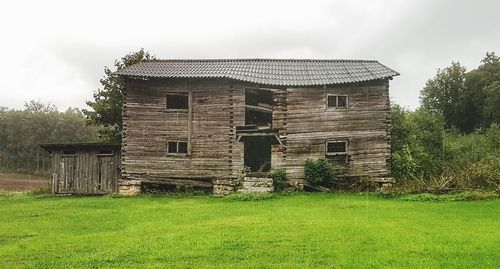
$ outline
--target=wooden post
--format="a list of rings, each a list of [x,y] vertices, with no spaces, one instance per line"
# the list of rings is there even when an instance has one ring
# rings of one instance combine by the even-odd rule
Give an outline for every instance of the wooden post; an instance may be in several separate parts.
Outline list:
[[[192,149],[191,143],[192,137],[192,91],[191,85],[187,80],[186,82],[186,86],[188,89],[188,132],[187,151],[187,155],[191,157]]]

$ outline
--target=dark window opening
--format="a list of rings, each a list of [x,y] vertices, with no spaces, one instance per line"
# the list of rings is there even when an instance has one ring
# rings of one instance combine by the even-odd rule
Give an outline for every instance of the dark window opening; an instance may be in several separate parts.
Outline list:
[[[67,150],[63,150],[63,155],[71,156],[76,155],[76,151],[73,149],[65,149]]]
[[[166,108],[169,109],[188,109],[188,95],[186,94],[167,94],[166,97]]]
[[[337,107],[347,107],[347,96],[337,96]]]
[[[178,142],[178,153],[187,153],[187,142]]]
[[[102,149],[98,151],[98,155],[106,155],[110,156],[113,155],[113,150],[109,149]]]
[[[168,153],[179,154],[187,154],[187,142],[183,141],[168,141],[167,144],[167,151]]]
[[[330,108],[347,108],[348,106],[348,99],[347,95],[327,95],[327,107]]]
[[[328,98],[328,107],[336,107],[337,105],[337,96],[329,95]]]
[[[328,141],[326,144],[326,154],[329,155],[334,155],[347,154],[347,141]]]
[[[253,126],[258,129],[267,128],[271,128],[272,126],[273,97],[271,90],[245,89],[245,105],[246,109],[245,120],[245,126]]]
[[[168,142],[168,152],[171,153],[177,153],[177,142]]]

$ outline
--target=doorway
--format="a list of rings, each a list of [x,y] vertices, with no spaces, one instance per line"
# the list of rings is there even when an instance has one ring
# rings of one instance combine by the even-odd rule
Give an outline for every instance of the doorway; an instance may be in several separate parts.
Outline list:
[[[271,168],[271,148],[272,140],[268,137],[246,137],[244,143],[244,166],[250,168],[250,172],[269,172]]]

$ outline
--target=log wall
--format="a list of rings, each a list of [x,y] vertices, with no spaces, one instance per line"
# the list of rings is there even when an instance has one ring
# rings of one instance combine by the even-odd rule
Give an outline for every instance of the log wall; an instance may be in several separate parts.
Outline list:
[[[258,86],[220,79],[151,79],[147,80],[127,79],[123,110],[122,175],[125,180],[138,180],[188,186],[211,187],[214,179],[236,178],[244,167],[243,143],[237,141],[236,126],[243,126],[245,122],[245,88]],[[339,164],[345,176],[387,177],[388,173],[387,165],[390,153],[389,142],[389,103],[388,80],[359,84],[328,87],[273,89],[273,128],[279,129],[279,136],[282,144],[272,145],[272,168],[286,168],[289,178],[293,181],[303,181],[303,162],[308,158],[325,157],[325,144],[327,140],[344,139],[348,140],[348,155],[345,161]],[[189,94],[191,106],[189,110],[166,110],[166,93],[183,92]],[[334,108],[328,109],[326,104],[327,94],[348,94],[348,108]],[[180,141],[189,141],[189,154],[167,154],[166,149],[167,140]]]
[[[343,176],[360,176],[378,178],[388,177],[388,160],[390,156],[389,130],[390,124],[389,111],[390,107],[389,100],[388,81],[377,81],[368,83],[321,88],[288,88],[287,101],[287,172],[290,180],[302,181],[303,175],[303,164],[307,158],[314,158],[325,157],[326,151],[326,141],[344,139],[348,141],[348,154],[344,160],[332,161],[340,170]],[[327,94],[348,95],[348,108],[327,108]]]
[[[243,144],[236,141],[236,126],[244,125],[245,116],[244,101],[244,91],[240,88],[233,87],[224,80],[198,80],[192,81],[180,80],[132,80],[127,82],[123,113],[124,133],[122,145],[122,172],[125,179],[136,179],[149,182],[156,182],[195,187],[211,187],[214,178],[232,178],[243,169]],[[181,92],[190,93],[191,99],[191,109],[182,111],[166,109],[166,93]],[[180,140],[189,141],[190,154],[167,154],[166,142],[170,140],[176,141]]]

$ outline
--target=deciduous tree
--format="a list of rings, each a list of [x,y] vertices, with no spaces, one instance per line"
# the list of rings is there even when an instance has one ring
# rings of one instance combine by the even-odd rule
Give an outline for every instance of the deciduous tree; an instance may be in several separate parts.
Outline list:
[[[105,66],[104,70],[105,76],[99,81],[103,87],[94,92],[94,101],[88,101],[87,104],[91,109],[84,109],[83,112],[87,118],[89,124],[94,125],[99,127],[99,133],[101,140],[109,142],[121,142],[122,122],[122,114],[123,94],[124,84],[122,78],[113,74],[114,71]],[[144,60],[154,59],[155,57],[148,52],[142,49],[136,52],[133,52],[115,61],[114,66],[116,71]]]

